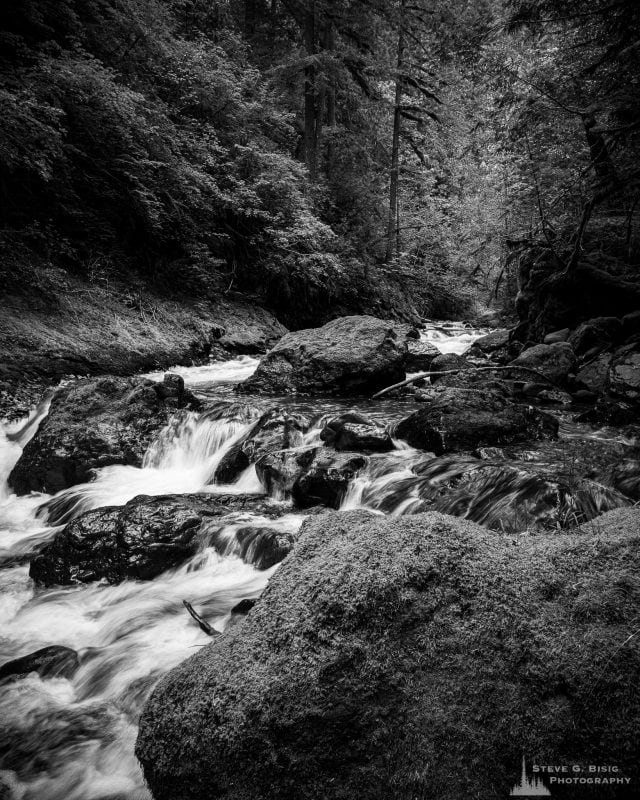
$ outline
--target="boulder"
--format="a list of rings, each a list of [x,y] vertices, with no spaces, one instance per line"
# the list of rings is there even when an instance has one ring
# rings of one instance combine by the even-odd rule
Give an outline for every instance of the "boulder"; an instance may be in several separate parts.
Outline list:
[[[622,323],[617,317],[598,317],[581,323],[571,334],[568,341],[572,346],[576,355],[581,356],[591,351],[596,352],[612,348],[622,334]]]
[[[442,354],[433,360],[430,369],[433,373],[461,369],[472,366],[468,360],[462,356],[453,353]],[[447,377],[442,375],[434,375],[430,378],[432,383],[436,383]]]
[[[186,389],[180,376],[170,375],[161,383],[139,378],[107,377],[82,380],[57,392],[52,401],[48,416],[41,424],[36,434],[26,445],[20,458],[9,476],[9,484],[17,494],[26,494],[32,491],[55,493],[76,484],[87,482],[95,469],[115,464],[141,465],[146,450],[177,409],[198,409],[201,403]]]
[[[391,519],[358,512],[327,514],[307,521],[294,551],[275,574],[260,601],[242,621],[166,675],[155,688],[142,713],[136,751],[155,800],[341,800],[505,798],[519,779],[523,752],[542,764],[593,764],[606,752],[633,787],[640,778],[640,694],[634,691],[640,659],[640,637],[630,637],[640,614],[640,510],[624,509],[626,524],[620,525],[618,512],[599,518],[598,533],[525,536],[496,535],[470,522],[434,513]],[[563,798],[584,798],[585,786],[563,786]]]
[[[556,438],[558,429],[558,420],[553,416],[529,407],[517,405],[501,394],[472,389],[445,388],[434,399],[400,422],[395,429],[396,436],[407,441],[411,446],[433,452],[438,455],[448,452],[475,450],[479,447],[500,446],[533,440]]]
[[[407,343],[408,350],[406,358],[405,367],[407,373],[415,373],[428,371],[431,367],[432,361],[440,355],[439,349],[433,344],[427,341],[421,341],[408,338]]]
[[[362,415],[353,412],[349,412],[329,421],[322,430],[320,436],[323,441],[340,451],[371,452],[387,452],[394,449],[394,443],[388,431]]]
[[[36,583],[47,586],[85,583],[103,579],[112,585],[127,579],[150,580],[168,569],[178,567],[198,551],[200,533],[232,512],[251,508],[262,500],[230,495],[195,495],[138,496],[123,506],[101,508],[87,512],[70,523],[49,542],[31,562],[29,573]]]
[[[611,353],[601,353],[592,360],[583,365],[576,374],[576,384],[596,394],[601,394],[606,391],[610,366],[613,357]]]
[[[280,562],[291,552],[296,538],[291,532],[284,532],[275,528],[261,527],[251,527],[247,526],[239,529],[236,533],[235,537],[238,544],[238,555],[246,562],[261,570],[268,569]]]
[[[576,356],[570,344],[566,342],[558,342],[554,344],[538,344],[523,351],[517,358],[510,362],[511,365],[522,367],[532,370],[548,378],[552,382],[561,384],[576,367]]]
[[[319,504],[337,508],[345,494],[350,483],[360,470],[366,466],[368,459],[359,453],[339,452],[323,447],[311,447],[312,448],[286,450],[264,456],[256,464],[256,472],[262,484],[270,494],[277,496],[292,497],[299,506],[307,508]]]
[[[615,350],[610,366],[608,385],[609,391],[612,396],[632,404],[640,404],[640,343],[632,343]]]
[[[640,458],[628,458],[620,461],[613,466],[611,477],[613,486],[625,495],[635,501],[640,501]]]
[[[216,483],[231,484],[252,464],[267,453],[301,445],[303,433],[310,427],[310,421],[299,414],[290,414],[278,408],[267,411],[259,418],[249,432],[226,452],[215,471],[214,479]]]
[[[319,328],[301,330],[287,334],[262,359],[254,375],[238,386],[237,391],[279,394],[296,393],[346,395],[352,393],[371,393],[404,379],[407,351],[406,332],[396,328],[393,323],[368,316],[351,316],[336,319]]]
[[[34,671],[45,678],[71,677],[79,665],[77,654],[75,650],[62,646],[49,646],[4,663],[0,667],[0,682],[19,679]]]

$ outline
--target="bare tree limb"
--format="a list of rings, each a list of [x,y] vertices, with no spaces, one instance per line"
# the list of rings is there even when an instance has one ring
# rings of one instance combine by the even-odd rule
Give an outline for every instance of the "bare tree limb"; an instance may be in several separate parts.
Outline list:
[[[207,621],[197,613],[189,602],[183,599],[183,604],[190,615],[196,622],[202,631],[209,636],[213,636],[218,635],[219,632],[214,629]]]
[[[558,385],[547,376],[542,373],[530,368],[516,365],[508,365],[506,366],[491,366],[469,367],[455,369],[443,371],[435,371],[420,373],[409,378],[403,381],[390,386],[376,393],[371,397],[374,399],[394,390],[428,377],[455,374],[468,372],[495,371],[521,371],[535,376],[555,388],[559,388]]]

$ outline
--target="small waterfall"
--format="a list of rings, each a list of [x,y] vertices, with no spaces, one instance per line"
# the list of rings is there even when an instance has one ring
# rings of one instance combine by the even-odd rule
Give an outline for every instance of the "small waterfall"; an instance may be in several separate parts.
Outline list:
[[[250,430],[253,422],[236,419],[218,419],[189,412],[170,421],[147,451],[141,467],[118,465],[106,467],[97,472],[95,480],[66,489],[42,505],[40,513],[54,524],[61,524],[89,510],[110,505],[123,505],[137,495],[155,495],[189,493],[204,491],[215,493],[261,493],[262,488],[249,470],[232,487],[211,485],[216,468],[227,451]]]

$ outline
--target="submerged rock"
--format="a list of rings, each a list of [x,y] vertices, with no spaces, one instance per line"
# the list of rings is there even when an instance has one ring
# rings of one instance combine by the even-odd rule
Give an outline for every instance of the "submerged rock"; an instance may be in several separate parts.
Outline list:
[[[106,507],[87,512],[70,523],[52,539],[31,562],[29,575],[38,583],[47,586],[90,582],[103,579],[113,584],[129,579],[150,580],[168,569],[177,567],[197,552],[199,541],[199,535],[203,526],[234,511],[249,509],[262,500],[230,495],[195,495],[138,496],[123,506]]]
[[[359,512],[329,514],[308,520],[296,548],[271,579],[270,587],[246,619],[168,674],[157,686],[143,711],[136,751],[155,800],[317,800],[323,798],[377,800],[505,798],[519,777],[522,752],[535,754],[539,763],[595,763],[598,753],[614,753],[617,767],[632,783],[640,779],[640,695],[633,691],[640,659],[640,638],[628,637],[640,613],[640,510],[626,509],[626,525],[601,516],[598,534],[511,536],[493,534],[469,522],[433,513],[390,520]],[[566,797],[584,797],[584,787],[567,788]]]
[[[262,359],[254,375],[238,387],[240,392],[330,394],[371,393],[404,379],[407,352],[406,331],[390,322],[368,316],[351,316],[336,319],[319,328],[301,330],[287,334]]]
[[[15,680],[34,672],[46,678],[62,677],[67,678],[72,676],[79,666],[78,657],[76,651],[70,648],[62,646],[48,646],[0,665],[0,681]]]
[[[185,388],[183,379],[176,375],[167,375],[164,382],[158,383],[146,379],[109,377],[82,380],[60,390],[53,398],[48,416],[41,424],[37,433],[26,445],[20,458],[9,476],[9,484],[18,495],[35,491],[53,493],[90,479],[94,469],[116,464],[140,466],[148,446],[177,409],[198,409],[201,403]]]
[[[438,455],[448,452],[475,450],[479,447],[500,446],[531,440],[553,438],[557,436],[558,420],[553,416],[526,406],[517,405],[499,393],[483,391],[477,389],[445,388],[435,395],[433,401],[401,421],[394,430],[396,436],[407,441],[411,446],[431,451]]]

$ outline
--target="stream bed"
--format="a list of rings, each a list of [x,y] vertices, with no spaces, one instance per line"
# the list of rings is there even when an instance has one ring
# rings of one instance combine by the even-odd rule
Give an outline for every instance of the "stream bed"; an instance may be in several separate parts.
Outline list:
[[[184,611],[185,599],[219,632],[233,621],[232,609],[241,601],[258,598],[278,565],[261,571],[240,558],[233,541],[236,530],[263,526],[295,535],[306,515],[281,497],[268,498],[269,516],[250,511],[232,513],[192,559],[150,581],[125,581],[116,586],[101,582],[69,587],[37,588],[29,577],[29,556],[62,528],[50,525],[36,513],[51,498],[40,493],[16,498],[5,483],[12,467],[47,410],[46,403],[33,412],[31,427],[23,421],[8,423],[0,428],[0,664],[50,645],[63,645],[78,652],[79,666],[71,678],[42,678],[36,672],[0,687],[0,793],[4,784],[13,800],[150,800],[134,751],[138,717],[148,693],[162,675],[211,640]],[[223,456],[265,410],[282,403],[314,420],[299,446],[317,444],[325,420],[351,407],[388,426],[416,409],[412,398],[356,401],[252,397],[235,398],[232,386],[252,375],[258,360],[245,356],[225,362],[175,370],[205,403],[204,412],[183,414],[178,423],[168,426],[148,450],[142,467],[112,466],[100,469],[92,482],[65,490],[61,495],[70,519],[89,509],[124,504],[136,496],[193,493],[260,495],[265,493],[252,464],[232,485],[212,484],[212,475]],[[519,482],[517,464],[535,465],[538,476],[570,474],[580,459],[592,460],[594,448],[613,461],[636,443],[615,429],[595,431],[572,421],[573,413],[557,413],[561,421],[559,440],[487,455],[493,471],[465,490],[446,494],[439,488],[454,485],[479,464],[462,455],[439,459],[396,440],[394,451],[376,455],[352,483],[342,501],[342,508],[365,508],[383,514],[406,514],[433,507],[501,529],[506,508],[536,516],[541,494],[524,475]],[[428,326],[422,336],[445,353],[463,353],[484,331],[465,328],[457,322]],[[620,498],[603,487],[590,490],[586,499],[599,512],[620,503]],[[505,476],[503,484],[496,480],[496,468]],[[146,376],[161,380],[163,372]],[[221,550],[222,539],[230,544]]]

